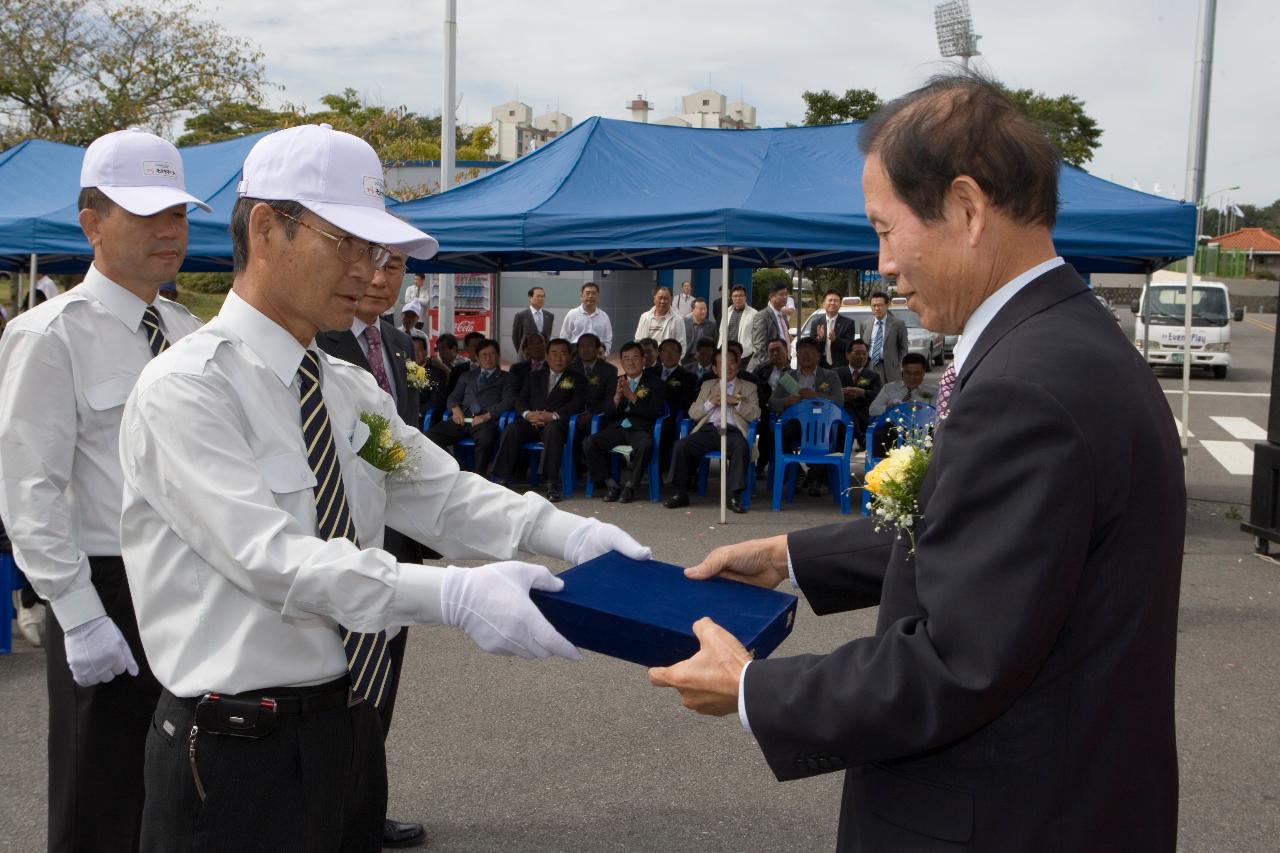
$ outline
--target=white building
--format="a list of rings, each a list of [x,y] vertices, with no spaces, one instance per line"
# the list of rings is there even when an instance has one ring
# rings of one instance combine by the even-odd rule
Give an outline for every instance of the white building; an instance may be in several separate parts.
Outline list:
[[[744,129],[757,127],[755,106],[742,102],[726,103],[727,98],[711,88],[683,96],[680,100],[680,113],[653,122],[660,125],[716,129]],[[640,106],[648,107],[648,102],[639,97],[627,105],[634,121],[647,122],[649,109]]]
[[[490,157],[504,161],[515,160],[573,127],[573,118],[559,111],[545,113],[534,119],[530,105],[517,101],[511,101],[492,108],[490,126],[493,133],[493,144],[487,152]]]

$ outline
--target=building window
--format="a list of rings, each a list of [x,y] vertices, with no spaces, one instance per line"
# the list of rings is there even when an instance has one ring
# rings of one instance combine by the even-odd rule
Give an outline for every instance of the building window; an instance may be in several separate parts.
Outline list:
[[[515,111],[513,110],[509,110],[509,114],[508,112],[509,117],[514,117],[515,115]]]
[[[705,99],[701,102],[703,106],[709,106],[709,100]]]

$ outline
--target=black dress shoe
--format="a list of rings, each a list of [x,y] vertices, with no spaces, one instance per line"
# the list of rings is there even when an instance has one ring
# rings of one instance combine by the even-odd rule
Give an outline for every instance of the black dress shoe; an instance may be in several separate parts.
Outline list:
[[[664,502],[664,507],[672,509],[690,506],[690,501],[688,495],[684,493],[677,493]]]
[[[385,819],[384,824],[383,847],[399,848],[417,846],[422,844],[426,839],[426,833],[422,824],[418,823],[402,822],[389,819]]]
[[[737,497],[728,498],[727,507],[728,509],[736,514],[745,514],[748,510],[742,505],[741,500]]]
[[[622,492],[621,489],[615,486],[609,488],[604,498],[604,502],[614,502],[618,501]]]
[[[551,503],[557,503],[559,502],[564,498],[558,488],[550,488],[547,493],[547,500]]]
[[[629,486],[622,488],[620,499],[620,502],[625,504],[633,502],[635,500],[634,489]]]

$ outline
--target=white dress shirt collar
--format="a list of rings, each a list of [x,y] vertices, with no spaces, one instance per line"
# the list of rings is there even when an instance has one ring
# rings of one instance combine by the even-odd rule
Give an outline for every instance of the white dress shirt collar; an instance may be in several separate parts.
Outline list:
[[[954,373],[959,374],[969,351],[998,312],[1019,292],[1031,282],[1043,274],[1063,264],[1064,260],[1060,257],[1056,257],[1032,268],[1015,277],[985,299],[966,321],[961,335],[954,348]]]
[[[149,305],[133,293],[104,275],[92,264],[79,286],[86,293],[98,301],[131,331],[136,332],[140,326],[144,311]]]
[[[292,387],[306,350],[289,332],[252,306],[232,290],[227,296],[218,316],[222,323],[256,353],[286,387]]]
[[[357,316],[353,318],[353,322],[351,330],[352,334],[358,339],[362,337],[365,330],[372,325],[365,322]]]

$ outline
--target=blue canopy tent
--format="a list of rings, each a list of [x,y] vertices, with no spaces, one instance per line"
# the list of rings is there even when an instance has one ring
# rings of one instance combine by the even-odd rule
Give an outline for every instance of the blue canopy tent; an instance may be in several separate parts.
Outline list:
[[[92,253],[78,223],[77,195],[84,148],[30,139],[0,154],[0,266],[25,270],[30,255],[37,255],[41,272],[82,271],[91,259]],[[184,270],[230,270],[230,243],[227,229],[243,159],[262,133],[233,140],[181,149],[187,190],[214,207],[212,215],[195,210],[190,217],[189,245]]]
[[[540,149],[468,184],[398,206],[397,213],[440,240],[441,254],[430,262],[411,261],[410,269],[441,271],[700,268],[720,266],[727,246],[733,266],[769,266],[874,268],[878,241],[864,214],[860,178],[863,159],[855,141],[860,124],[722,132],[592,118]],[[1190,254],[1194,246],[1195,206],[1137,192],[1064,165],[1059,182],[1062,206],[1054,235],[1059,251],[1082,271],[1144,272]]]

